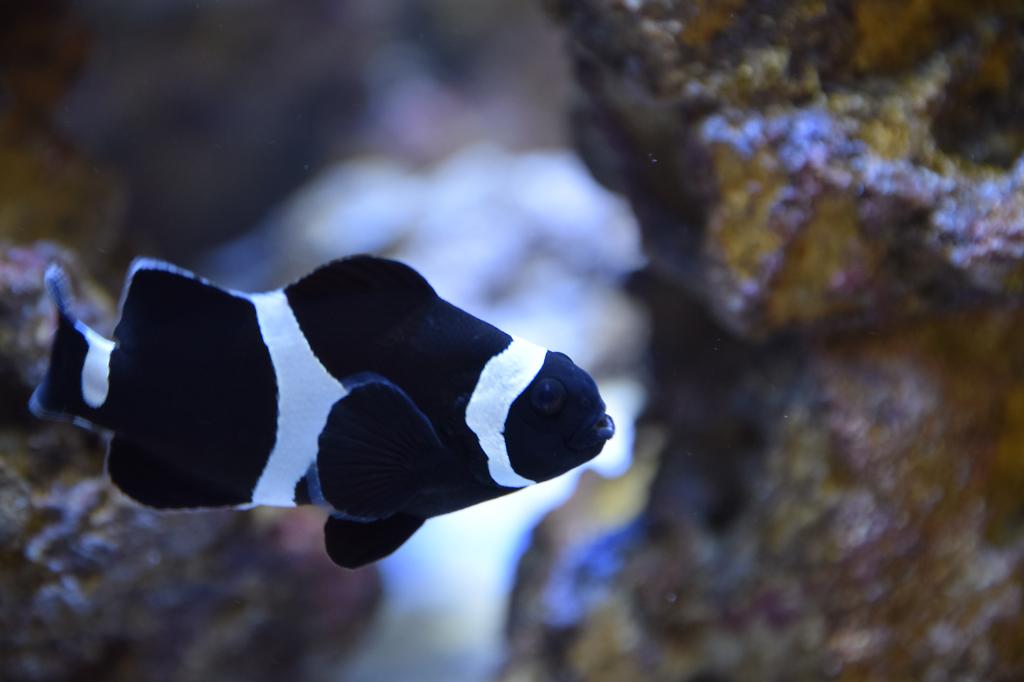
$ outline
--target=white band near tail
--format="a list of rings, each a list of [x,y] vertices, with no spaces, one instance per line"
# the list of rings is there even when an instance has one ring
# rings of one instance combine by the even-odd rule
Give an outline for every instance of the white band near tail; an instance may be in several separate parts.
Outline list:
[[[91,408],[98,409],[105,403],[109,390],[109,381],[111,356],[115,346],[114,342],[105,338],[87,326],[76,322],[75,327],[84,336],[88,348],[81,374],[81,391],[84,402]]]
[[[504,427],[512,404],[530,384],[543,366],[547,351],[543,348],[513,336],[511,344],[503,351],[490,359],[484,367],[468,403],[466,411],[466,423],[477,436],[481,447],[487,456],[489,474],[494,482],[505,487],[521,488],[536,483],[515,472],[511,464],[504,435]]]
[[[327,371],[314,354],[301,330],[284,293],[280,290],[249,296],[256,309],[260,329],[274,368],[278,391],[278,412],[276,442],[252,495],[252,503],[275,506],[295,506],[294,492],[296,484],[306,473],[318,453],[318,438],[323,429],[333,405],[347,394],[347,390]]]

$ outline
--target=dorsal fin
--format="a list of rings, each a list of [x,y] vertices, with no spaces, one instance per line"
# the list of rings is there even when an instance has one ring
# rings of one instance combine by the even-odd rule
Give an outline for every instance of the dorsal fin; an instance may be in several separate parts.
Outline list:
[[[154,258],[148,257],[136,257],[132,262],[129,267],[127,278],[130,280],[136,273],[146,270],[154,270],[173,273],[187,278],[200,280],[204,279],[194,273],[169,262]]]
[[[333,261],[323,266],[285,288],[289,297],[318,298],[324,296],[337,296],[341,294],[372,293],[398,293],[406,296],[425,298],[437,295],[429,283],[416,271],[403,263],[367,255],[358,255]]]
[[[198,282],[217,289],[225,289],[188,270],[163,260],[149,257],[136,257],[132,262],[129,267],[119,301],[119,311],[124,310],[126,300],[134,282],[140,274],[148,277],[155,273],[158,278],[162,278],[166,281],[172,281],[176,279]]]
[[[290,307],[312,351],[328,371],[340,381],[355,373],[379,370],[387,365],[389,356],[405,348],[420,319],[432,310],[439,299],[425,279],[410,267],[394,261],[368,256],[357,256],[329,263],[284,289]]]

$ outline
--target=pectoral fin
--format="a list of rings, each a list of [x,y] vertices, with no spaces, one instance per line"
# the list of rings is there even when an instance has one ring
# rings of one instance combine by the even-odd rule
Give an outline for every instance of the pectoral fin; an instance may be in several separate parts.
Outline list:
[[[437,437],[429,420],[403,391],[382,378],[359,385],[333,407],[319,441],[317,465],[321,489],[327,504],[346,515],[368,520],[382,519],[402,512],[421,487],[425,472],[429,471],[443,447]]]
[[[403,514],[399,514],[383,520],[363,523],[341,519],[332,516],[327,519],[324,529],[326,551],[332,561],[342,567],[353,569],[379,560],[395,551],[423,524],[423,519]]]

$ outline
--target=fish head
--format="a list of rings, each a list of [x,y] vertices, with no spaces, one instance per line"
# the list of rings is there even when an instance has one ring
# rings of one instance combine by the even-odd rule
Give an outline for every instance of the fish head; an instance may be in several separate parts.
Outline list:
[[[594,458],[614,433],[614,423],[605,410],[605,404],[592,377],[564,354],[548,351],[541,368],[531,382],[513,402],[505,424],[504,435],[510,464],[517,474],[533,481],[547,480],[564,473]]]

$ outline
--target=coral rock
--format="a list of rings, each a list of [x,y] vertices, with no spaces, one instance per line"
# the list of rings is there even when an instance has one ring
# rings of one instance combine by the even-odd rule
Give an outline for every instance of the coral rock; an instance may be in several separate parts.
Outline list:
[[[1024,37],[1019,2],[808,2],[804,0],[674,2],[590,2],[557,2],[555,10],[570,29],[581,82],[590,96],[577,114],[583,150],[598,176],[625,189],[645,226],[653,258],[711,301],[718,317],[734,329],[753,335],[868,317],[914,314],[976,297],[1019,298],[1024,238],[1024,97],[1014,85],[1024,79]]]
[[[596,175],[630,196],[654,267],[634,281],[634,291],[652,312],[650,401],[638,442],[660,454],[643,513],[629,523],[594,535],[565,535],[557,552],[544,525],[520,568],[520,593],[534,598],[514,601],[507,680],[1015,680],[1024,678],[1024,516],[1024,331],[1021,292],[1024,221],[1024,101],[1018,92],[1024,53],[1021,3],[934,1],[569,0],[548,3],[570,33],[578,79],[588,95],[576,115],[580,147]],[[595,512],[585,506],[557,512],[586,518]]]

